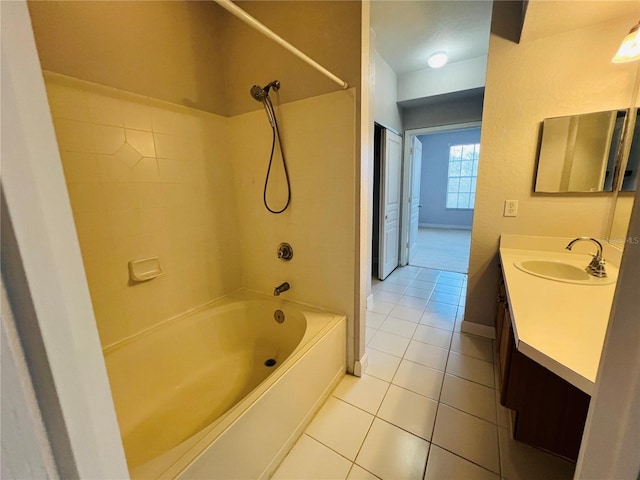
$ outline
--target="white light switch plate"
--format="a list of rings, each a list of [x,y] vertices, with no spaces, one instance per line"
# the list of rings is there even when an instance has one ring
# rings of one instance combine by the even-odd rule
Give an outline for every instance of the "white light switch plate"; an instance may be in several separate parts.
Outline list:
[[[517,216],[518,206],[518,201],[516,200],[505,200],[504,207],[504,211],[503,216],[508,217],[515,217]]]

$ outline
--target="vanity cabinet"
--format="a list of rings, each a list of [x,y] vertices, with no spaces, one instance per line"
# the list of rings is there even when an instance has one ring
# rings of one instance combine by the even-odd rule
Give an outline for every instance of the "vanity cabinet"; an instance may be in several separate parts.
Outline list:
[[[498,297],[498,318],[496,318],[496,335],[498,339],[498,356],[500,364],[500,401],[502,405],[513,410],[513,437],[517,440],[530,445],[535,446],[573,461],[577,459],[590,400],[590,396],[517,350],[508,301],[505,294],[502,299]]]

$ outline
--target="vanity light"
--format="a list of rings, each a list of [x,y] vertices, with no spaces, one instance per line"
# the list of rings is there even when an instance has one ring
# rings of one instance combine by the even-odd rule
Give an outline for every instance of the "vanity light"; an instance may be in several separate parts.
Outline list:
[[[630,31],[623,41],[620,47],[612,60],[613,63],[625,63],[634,61],[640,59],[640,22],[630,29]]]
[[[447,63],[448,59],[447,53],[443,51],[439,51],[432,54],[429,58],[427,64],[432,68],[439,68],[443,66]]]

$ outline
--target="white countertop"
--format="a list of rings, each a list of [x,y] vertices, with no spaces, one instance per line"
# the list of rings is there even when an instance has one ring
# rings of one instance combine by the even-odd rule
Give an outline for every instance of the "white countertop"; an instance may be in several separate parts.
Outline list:
[[[593,393],[616,283],[605,285],[585,285],[561,282],[538,277],[517,269],[513,262],[532,259],[557,260],[585,267],[591,260],[589,253],[596,249],[590,241],[577,243],[571,253],[564,248],[573,238],[546,237],[529,237],[514,235],[502,235],[500,241],[500,254],[517,350],[521,352],[586,393]],[[609,276],[617,276],[620,254],[606,246],[604,257],[607,262],[607,272]]]

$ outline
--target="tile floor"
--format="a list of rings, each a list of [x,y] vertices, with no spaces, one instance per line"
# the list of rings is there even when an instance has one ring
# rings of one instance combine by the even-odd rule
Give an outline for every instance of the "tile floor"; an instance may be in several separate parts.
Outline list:
[[[574,465],[512,440],[509,429],[509,413],[496,400],[496,371],[492,341],[460,332],[466,288],[466,275],[414,267],[396,269],[385,281],[374,284],[373,303],[367,313],[367,348],[369,364],[366,374],[359,378],[347,375],[330,396],[275,473],[272,479],[399,479],[436,480],[445,479],[488,480],[571,479]]]
[[[419,228],[417,245],[411,252],[409,265],[436,269],[453,272],[468,273],[471,232],[470,230],[427,228]]]

